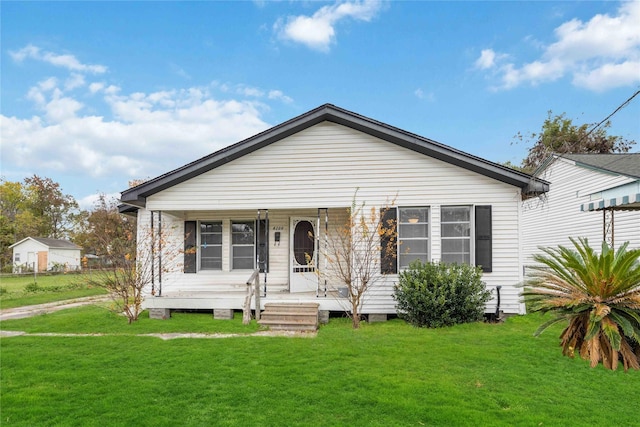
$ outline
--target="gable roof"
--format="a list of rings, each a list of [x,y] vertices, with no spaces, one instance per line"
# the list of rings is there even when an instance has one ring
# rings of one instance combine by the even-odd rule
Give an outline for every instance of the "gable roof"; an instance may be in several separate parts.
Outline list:
[[[67,240],[59,239],[48,238],[34,237],[27,237],[18,242],[8,247],[11,248],[20,244],[28,240],[33,240],[42,244],[52,249],[76,249],[80,251],[81,247]]]
[[[537,194],[546,192],[549,188],[548,182],[524,173],[461,151],[440,143],[338,107],[331,104],[325,104],[310,111],[260,133],[132,188],[126,190],[121,193],[121,202],[125,204],[119,208],[121,213],[129,213],[145,205],[147,197],[223,165],[236,159],[322,122],[327,121],[342,125],[414,151],[469,170],[517,187],[521,188],[525,194]]]
[[[598,169],[607,172],[611,172],[635,178],[640,178],[640,153],[611,153],[609,154],[563,154],[558,156],[577,162],[582,165]]]

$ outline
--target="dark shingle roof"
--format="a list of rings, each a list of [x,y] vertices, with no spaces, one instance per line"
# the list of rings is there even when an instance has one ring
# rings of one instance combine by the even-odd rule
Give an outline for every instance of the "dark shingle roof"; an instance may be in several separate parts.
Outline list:
[[[81,249],[80,247],[69,241],[60,239],[45,238],[37,237],[32,237],[32,239],[37,241],[43,244],[48,246],[49,248],[70,249]]]
[[[640,153],[615,153],[611,154],[562,154],[561,157],[571,160],[584,165],[619,174],[625,175],[636,178],[640,178]]]

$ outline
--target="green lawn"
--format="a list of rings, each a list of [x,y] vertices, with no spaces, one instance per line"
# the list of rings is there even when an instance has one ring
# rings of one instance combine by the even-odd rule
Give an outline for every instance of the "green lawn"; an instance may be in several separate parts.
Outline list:
[[[216,339],[176,339],[167,341],[134,335],[152,332],[254,332],[257,325],[242,326],[239,315],[232,321],[216,321],[206,314],[178,314],[166,321],[150,320],[144,315],[138,323],[128,326],[125,319],[99,307],[84,307],[33,318],[2,322],[1,329],[37,332],[86,332],[111,334],[107,336],[79,337],[28,336],[1,338],[1,425],[110,426],[237,426],[494,426],[634,426],[640,418],[640,372],[607,371],[601,368],[590,369],[585,361],[562,357],[558,343],[559,326],[534,339],[532,335],[542,319],[538,316],[516,317],[503,324],[473,324],[435,330],[416,329],[399,320],[368,325],[354,332],[346,319],[334,319],[320,329],[316,338],[248,337]]]
[[[75,274],[39,274],[34,279],[34,275],[6,276],[0,277],[0,308],[10,308],[28,305],[39,304],[96,295],[106,294],[105,290],[87,284],[87,280],[91,277],[90,273]]]

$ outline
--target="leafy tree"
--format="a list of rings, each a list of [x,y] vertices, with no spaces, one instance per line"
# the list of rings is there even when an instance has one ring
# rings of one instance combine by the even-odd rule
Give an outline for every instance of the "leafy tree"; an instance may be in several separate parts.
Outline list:
[[[607,131],[611,125],[608,121],[594,131],[590,132],[591,124],[574,125],[571,119],[567,118],[565,113],[553,116],[550,110],[547,118],[544,122],[540,132],[526,135],[519,133],[515,137],[517,141],[534,142],[521,166],[528,172],[533,172],[550,154],[603,153],[627,153],[636,142],[632,140],[627,140],[620,136],[608,135]]]
[[[27,208],[38,222],[36,235],[41,236],[55,238],[65,238],[71,230],[71,216],[78,207],[78,204],[72,196],[63,194],[59,184],[48,178],[42,178],[36,175],[34,175],[24,180],[27,194],[26,204]]]
[[[84,248],[85,252],[101,256],[105,256],[113,253],[122,255],[135,252],[135,244],[136,222],[135,218],[119,214],[115,200],[108,200],[106,196],[101,193],[92,211],[82,211],[76,216],[77,230],[73,237],[73,241]]]
[[[5,266],[12,264],[11,253],[8,249],[9,246],[17,241],[18,231],[16,224],[16,219],[24,205],[25,196],[23,192],[23,188],[21,182],[13,182],[0,179],[0,265]]]
[[[43,178],[35,175],[21,182],[12,182],[0,178],[0,263],[3,267],[12,263],[11,252],[7,247],[27,236],[59,238],[68,237],[71,231],[72,221],[78,205],[72,196],[63,194],[59,184],[48,178]]]
[[[640,369],[640,249],[627,250],[628,242],[624,244],[616,251],[603,242],[601,254],[597,254],[589,245],[587,239],[571,240],[576,250],[564,247],[542,249],[544,253],[533,256],[539,264],[527,280],[527,286],[523,294],[531,310],[544,313],[550,312],[556,315],[540,327],[534,334],[538,335],[550,326],[559,322],[569,323],[560,335],[563,354],[570,357],[577,351],[582,358],[590,361],[591,367],[597,366],[601,361],[606,369],[616,370],[620,359],[626,372],[629,368]]]

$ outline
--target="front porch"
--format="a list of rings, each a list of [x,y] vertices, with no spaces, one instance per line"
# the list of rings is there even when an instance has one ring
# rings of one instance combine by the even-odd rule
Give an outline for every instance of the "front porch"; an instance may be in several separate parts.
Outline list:
[[[144,299],[143,308],[150,310],[154,309],[217,310],[242,310],[246,297],[246,292],[237,291],[215,292],[186,292],[180,292],[165,294],[159,297],[149,296]],[[343,311],[348,310],[348,301],[346,297],[341,297],[337,291],[328,291],[326,296],[317,296],[315,292],[305,292],[295,293],[283,292],[271,293],[260,297],[260,310],[264,310],[265,304],[276,302],[297,303],[318,303],[320,311]],[[255,301],[252,297],[250,309],[255,310]]]

